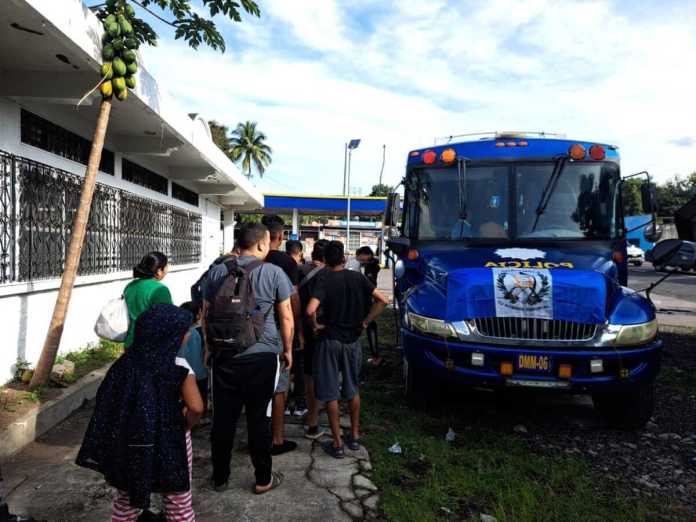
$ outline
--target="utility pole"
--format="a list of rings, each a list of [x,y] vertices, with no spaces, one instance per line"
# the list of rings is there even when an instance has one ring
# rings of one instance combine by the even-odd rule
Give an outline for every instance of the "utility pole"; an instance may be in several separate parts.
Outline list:
[[[344,143],[344,165],[343,182],[343,186],[342,195],[344,195],[345,196],[347,191],[346,187],[347,179],[347,169],[348,147],[348,143]]]
[[[351,205],[350,182],[351,166],[352,150],[356,149],[359,145],[361,140],[359,139],[352,139],[349,144],[347,144],[348,157],[347,162],[347,206],[346,239],[346,252],[350,251],[350,215]]]
[[[386,144],[383,144],[383,152],[382,163],[379,178],[379,185],[383,184],[382,183],[383,174],[385,165],[386,153]]]

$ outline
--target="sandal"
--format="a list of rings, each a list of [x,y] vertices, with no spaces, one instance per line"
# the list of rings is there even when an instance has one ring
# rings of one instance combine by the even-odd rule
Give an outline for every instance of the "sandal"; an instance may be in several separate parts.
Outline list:
[[[345,457],[344,446],[338,447],[334,447],[334,440],[328,440],[321,444],[324,451],[330,456],[336,459],[342,459]]]
[[[261,495],[267,493],[281,485],[284,479],[283,473],[279,472],[272,472],[271,474],[272,478],[270,488],[263,491],[257,491],[255,485],[252,489],[253,493],[257,495]]]

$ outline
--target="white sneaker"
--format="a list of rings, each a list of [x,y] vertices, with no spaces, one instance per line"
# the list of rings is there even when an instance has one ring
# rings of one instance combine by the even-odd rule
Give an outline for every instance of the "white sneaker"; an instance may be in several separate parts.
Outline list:
[[[300,409],[296,409],[293,414],[294,416],[301,417],[305,416],[308,412],[309,410],[306,408],[302,408]]]
[[[291,416],[292,414],[289,408],[286,408],[284,414],[286,416]]]

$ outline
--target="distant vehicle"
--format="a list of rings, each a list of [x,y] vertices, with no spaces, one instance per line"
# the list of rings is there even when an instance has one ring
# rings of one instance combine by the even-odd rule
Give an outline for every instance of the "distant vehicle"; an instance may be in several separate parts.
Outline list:
[[[629,264],[636,266],[640,266],[644,263],[645,259],[645,252],[639,247],[630,243],[627,247],[627,255]]]
[[[509,133],[410,151],[405,172],[403,211],[399,194],[390,195],[384,224],[392,227],[387,246],[398,259],[395,264],[395,300],[398,307],[403,353],[404,390],[413,406],[438,408],[445,383],[498,390],[528,388],[591,394],[597,410],[617,427],[638,428],[650,419],[655,405],[654,381],[660,369],[662,342],[657,336],[655,308],[648,300],[627,288],[627,245],[621,198],[622,179],[617,148],[607,144]],[[644,212],[655,215],[655,191],[646,172],[647,181],[640,186]]]

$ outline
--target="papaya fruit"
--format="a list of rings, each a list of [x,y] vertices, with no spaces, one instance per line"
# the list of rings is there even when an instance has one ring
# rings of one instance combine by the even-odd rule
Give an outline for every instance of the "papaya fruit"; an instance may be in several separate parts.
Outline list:
[[[108,27],[107,31],[110,36],[114,38],[118,36],[120,36],[121,30],[121,29],[118,23],[113,23],[108,26]]]
[[[113,85],[113,89],[115,90],[117,94],[122,91],[126,89],[126,83],[125,78],[121,77],[117,77],[112,80]]]
[[[126,15],[131,18],[135,17],[135,10],[132,5],[128,4],[126,4],[125,11]]]
[[[133,89],[135,89],[136,85],[136,80],[135,76],[130,75],[125,77],[125,82],[128,88]]]
[[[129,35],[133,33],[133,28],[131,24],[126,20],[124,20],[120,25],[121,30],[122,34],[127,35]]]
[[[102,64],[101,73],[102,71],[102,76],[107,80],[111,80],[113,77],[113,66],[111,62],[106,62]]]
[[[125,75],[127,71],[126,63],[119,57],[115,57],[113,61],[113,68],[115,76],[121,77]]]
[[[126,48],[131,49],[137,49],[139,47],[139,43],[136,38],[132,37],[130,37],[125,40],[125,44]]]
[[[27,369],[22,372],[21,377],[21,382],[25,384],[29,384],[33,376],[35,370],[31,370]]]
[[[129,90],[125,89],[124,90],[117,92],[116,96],[120,101],[124,101],[127,99],[128,95],[128,91]]]
[[[107,44],[103,46],[102,53],[102,58],[107,61],[109,61],[113,59],[115,55],[115,51],[112,45],[108,44]]]
[[[100,87],[100,91],[102,95],[104,98],[108,98],[112,96],[113,92],[113,86],[111,81],[108,80],[101,83]]]
[[[119,53],[125,49],[126,45],[121,38],[114,38],[112,42],[111,41],[111,45],[117,53]]]
[[[108,28],[108,26],[116,22],[117,20],[116,16],[112,14],[109,14],[104,20],[105,29],[106,28]]]
[[[137,64],[136,62],[132,62],[127,65],[126,69],[126,73],[129,75],[133,75],[137,72],[138,68]]]
[[[134,62],[136,59],[136,55],[135,51],[131,50],[125,50],[122,54],[123,60],[128,64]]]

